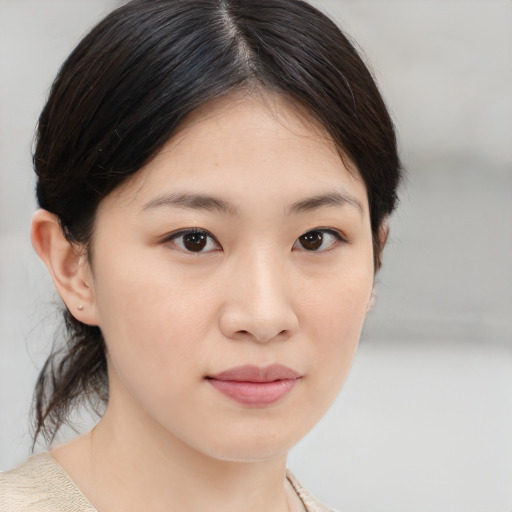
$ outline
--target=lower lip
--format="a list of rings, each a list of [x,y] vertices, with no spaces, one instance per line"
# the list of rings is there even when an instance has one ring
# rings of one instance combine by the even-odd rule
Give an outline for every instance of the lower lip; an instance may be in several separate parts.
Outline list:
[[[244,405],[256,407],[263,407],[277,402],[286,396],[294,387],[298,379],[286,379],[268,382],[253,382],[224,380],[208,379],[208,381],[214,388],[235,401]]]

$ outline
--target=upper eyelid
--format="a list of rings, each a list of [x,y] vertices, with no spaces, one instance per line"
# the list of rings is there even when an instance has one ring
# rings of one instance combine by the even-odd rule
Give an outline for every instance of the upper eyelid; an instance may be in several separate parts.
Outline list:
[[[174,240],[179,239],[179,238],[188,234],[201,233],[206,235],[217,246],[217,250],[197,251],[198,252],[184,250],[186,251],[184,252],[196,255],[205,254],[209,254],[214,252],[218,252],[219,249],[223,250],[222,246],[215,236],[208,231],[204,229],[200,228],[187,228],[169,233],[163,236],[158,241],[163,244],[169,243],[173,243],[174,245],[178,245],[178,249],[183,250]]]
[[[214,240],[219,243],[215,236],[207,230],[200,228],[187,228],[165,234],[161,238],[162,241],[166,241],[174,239],[187,234],[196,233],[203,233]]]
[[[347,238],[339,230],[331,228],[322,228],[314,228],[304,232],[298,239],[294,242],[292,250],[296,247],[299,242],[300,238],[310,233],[315,232],[319,232],[328,234],[332,236],[336,239],[330,246],[325,249],[319,250],[314,250],[300,249],[299,252],[304,252],[307,254],[322,254],[327,253],[334,249],[340,244],[344,244],[348,243]]]
[[[332,228],[322,227],[318,227],[320,228],[316,228],[310,229],[302,233],[299,238],[302,236],[306,235],[308,233],[315,232],[319,232],[331,234],[336,237],[343,241],[347,242],[347,238],[340,230]]]
[[[178,250],[187,254],[198,256],[202,254],[206,255],[217,252],[224,249],[220,243],[210,232],[205,229],[199,228],[186,228],[180,230],[169,233],[160,238],[160,243],[164,244],[171,243],[176,246],[177,246]],[[175,240],[187,235],[193,234],[200,233],[204,235],[211,240],[216,247],[215,249],[195,251],[190,251],[186,248],[180,247],[180,243],[177,243]]]

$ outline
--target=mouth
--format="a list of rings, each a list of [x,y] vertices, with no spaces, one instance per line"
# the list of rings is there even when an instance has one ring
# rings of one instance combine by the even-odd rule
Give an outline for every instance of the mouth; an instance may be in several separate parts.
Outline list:
[[[302,377],[299,373],[286,366],[276,364],[261,368],[256,366],[249,365],[236,367],[205,378],[215,389],[234,401],[247,406],[262,407],[276,403],[290,393],[296,384]]]

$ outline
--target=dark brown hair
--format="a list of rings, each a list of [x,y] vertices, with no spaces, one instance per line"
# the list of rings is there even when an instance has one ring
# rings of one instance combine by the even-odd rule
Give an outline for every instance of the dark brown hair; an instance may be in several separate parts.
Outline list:
[[[238,89],[257,88],[282,94],[302,108],[325,127],[339,147],[341,153],[351,159],[365,183],[369,200],[376,270],[380,264],[379,227],[396,206],[400,167],[393,124],[373,79],[350,41],[328,17],[302,0],[134,0],[111,13],[83,39],[61,68],[39,120],[34,165],[37,176],[37,198],[41,207],[57,215],[68,241],[88,247],[93,230],[96,209],[102,199],[151,159],[173,134],[184,118],[200,106]],[[108,400],[107,369],[103,337],[99,328],[82,324],[65,309],[64,314],[68,344],[50,355],[40,374],[35,391],[35,440],[40,433],[50,442],[74,406],[85,400],[97,405]]]

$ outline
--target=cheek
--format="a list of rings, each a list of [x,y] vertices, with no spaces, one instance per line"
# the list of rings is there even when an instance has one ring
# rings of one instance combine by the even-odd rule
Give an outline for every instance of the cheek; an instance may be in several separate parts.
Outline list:
[[[170,411],[178,411],[184,416],[182,396],[195,397],[197,392],[197,383],[201,380],[207,354],[203,340],[208,338],[207,313],[203,304],[202,316],[198,318],[195,294],[163,286],[160,280],[150,280],[147,275],[145,279],[117,280],[115,289],[103,289],[101,300],[105,315],[102,327],[108,353],[111,400],[118,402],[136,404],[164,425],[169,424]]]
[[[298,297],[302,297],[300,306],[301,310],[301,316],[308,319],[314,328],[332,335],[325,338],[336,344],[338,339],[343,339],[355,331],[359,331],[366,314],[371,296],[373,285],[373,271],[371,263],[347,265],[319,279],[314,276],[309,280],[302,277],[300,290],[296,293]]]
[[[366,315],[373,285],[373,272],[370,265],[362,267],[360,271],[354,271],[350,273],[341,272],[324,283],[321,293],[317,294],[304,304],[303,317],[310,320],[304,325],[308,337],[311,341],[310,350],[310,359],[312,368],[319,369],[314,373],[318,381],[318,385],[333,389],[335,395],[338,391],[346,377],[353,361]]]
[[[206,339],[215,315],[213,308],[208,308],[214,302],[210,297],[215,292],[188,280],[185,284],[183,272],[170,275],[170,271],[158,265],[143,265],[131,266],[129,262],[120,261],[113,272],[97,272],[97,281],[99,285],[95,291],[97,306],[100,313],[100,324],[110,357],[118,371],[132,375],[145,374],[151,379],[170,378],[168,369],[172,367],[174,375],[185,369],[191,358],[198,362],[202,356],[202,340]],[[138,272],[129,271],[136,267]]]

